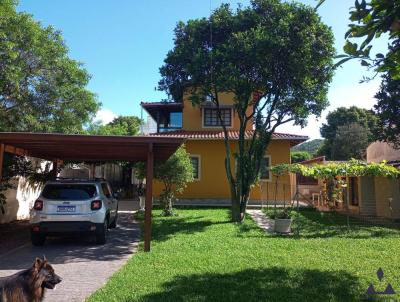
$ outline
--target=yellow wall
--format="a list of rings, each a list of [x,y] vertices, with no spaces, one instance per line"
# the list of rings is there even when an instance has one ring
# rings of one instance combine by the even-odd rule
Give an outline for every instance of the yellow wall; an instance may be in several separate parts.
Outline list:
[[[223,127],[207,127],[203,128],[202,123],[202,109],[198,106],[193,106],[189,98],[190,94],[184,94],[183,100],[184,104],[183,113],[183,129],[192,131],[196,130],[221,130]],[[233,93],[220,93],[219,95],[220,105],[233,105]],[[233,109],[233,114],[232,125],[231,130],[239,130],[239,120],[237,115]],[[248,130],[252,130],[252,124],[250,121],[248,124]],[[251,113],[251,108],[248,109],[248,115],[252,114]]]
[[[198,199],[230,199],[230,193],[224,165],[225,153],[224,144],[222,140],[188,140],[186,143],[186,149],[188,153],[200,156],[200,180],[190,183],[183,193],[177,198]],[[265,154],[271,156],[271,164],[290,163],[290,145],[289,141],[281,140],[273,140]],[[274,200],[275,196],[275,178],[271,181],[261,181],[259,185],[253,188],[250,197],[251,200],[263,200],[267,199],[267,185],[268,187],[268,200]],[[279,181],[276,200],[290,199],[290,180],[288,175],[280,177]],[[154,182],[154,194],[157,199],[162,189],[162,184]],[[236,147],[234,146],[232,142],[232,148]],[[233,161],[232,166],[234,167]]]

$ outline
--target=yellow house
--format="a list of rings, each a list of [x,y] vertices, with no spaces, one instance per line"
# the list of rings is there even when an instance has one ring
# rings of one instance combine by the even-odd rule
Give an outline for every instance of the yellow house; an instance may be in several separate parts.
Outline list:
[[[143,103],[140,104],[157,123],[157,132],[149,135],[167,137],[186,138],[186,149],[190,156],[193,164],[195,181],[189,184],[182,194],[177,197],[181,200],[195,200],[198,204],[203,201],[207,203],[221,201],[230,201],[230,192],[224,165],[225,157],[224,134],[218,120],[216,109],[211,102],[205,101],[199,106],[193,106],[188,98],[190,96],[185,93],[182,103],[171,102]],[[307,136],[294,135],[282,133],[275,133],[263,160],[261,170],[261,181],[251,190],[250,201],[257,202],[264,200],[289,201],[293,195],[293,191],[289,176],[280,177],[277,182],[268,170],[268,166],[284,163],[290,163],[290,148],[308,139]],[[229,130],[232,151],[237,147],[239,120],[233,109],[233,101],[232,94],[223,93],[219,95],[223,120]],[[155,182],[153,188],[156,199],[162,190],[162,184]],[[252,134],[252,125],[247,130],[247,137],[250,138]]]

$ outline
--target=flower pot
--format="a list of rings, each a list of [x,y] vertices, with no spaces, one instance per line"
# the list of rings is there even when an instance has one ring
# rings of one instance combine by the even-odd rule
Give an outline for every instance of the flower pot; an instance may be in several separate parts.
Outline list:
[[[290,233],[291,231],[291,227],[292,219],[275,219],[275,232],[280,233]]]

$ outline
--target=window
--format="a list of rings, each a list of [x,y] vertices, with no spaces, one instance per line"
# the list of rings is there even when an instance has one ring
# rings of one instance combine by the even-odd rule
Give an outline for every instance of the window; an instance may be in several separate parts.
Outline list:
[[[204,108],[203,115],[203,123],[205,127],[217,127],[222,125],[218,116],[218,112],[216,108]],[[224,109],[220,109],[221,115],[224,125],[229,127],[232,126],[232,109],[230,108],[222,108]]]
[[[199,180],[200,178],[200,160],[199,156],[192,156],[190,157],[193,169],[193,177],[195,180]]]
[[[97,195],[97,191],[95,185],[77,184],[49,184],[45,186],[43,191],[42,196],[47,199],[58,200],[70,200],[74,201],[85,200],[92,198]]]
[[[260,179],[263,180],[270,180],[271,178],[269,167],[270,167],[270,157],[268,156],[269,157],[265,157],[261,160],[260,171]]]

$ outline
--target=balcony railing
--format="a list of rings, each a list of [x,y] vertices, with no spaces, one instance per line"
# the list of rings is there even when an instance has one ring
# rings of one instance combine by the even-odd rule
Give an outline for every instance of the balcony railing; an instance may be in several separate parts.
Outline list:
[[[160,127],[158,128],[158,132],[168,132],[173,131],[180,130],[183,128],[181,127],[174,127],[171,126],[167,127]]]

